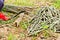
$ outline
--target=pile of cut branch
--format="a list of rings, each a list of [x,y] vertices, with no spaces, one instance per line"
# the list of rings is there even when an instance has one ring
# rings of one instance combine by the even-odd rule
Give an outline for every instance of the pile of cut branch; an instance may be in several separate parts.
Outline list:
[[[30,23],[32,24],[27,29],[29,35],[33,35],[39,33],[41,31],[49,28],[49,29],[53,29],[56,32],[57,31],[57,28],[58,30],[60,29],[60,13],[59,10],[57,10],[54,8],[50,6],[50,7],[49,6],[46,6],[41,8],[35,17],[32,19]],[[59,29],[58,28],[59,28]]]

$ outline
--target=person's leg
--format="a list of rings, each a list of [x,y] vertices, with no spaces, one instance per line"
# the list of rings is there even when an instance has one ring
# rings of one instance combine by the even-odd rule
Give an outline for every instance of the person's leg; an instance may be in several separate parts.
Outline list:
[[[4,5],[4,0],[0,0],[0,11],[1,11]]]
[[[0,12],[2,9],[4,4],[2,3],[0,3]]]
[[[9,18],[1,12],[2,9],[4,5],[4,0],[0,0],[0,21],[1,19],[4,20],[9,20]]]

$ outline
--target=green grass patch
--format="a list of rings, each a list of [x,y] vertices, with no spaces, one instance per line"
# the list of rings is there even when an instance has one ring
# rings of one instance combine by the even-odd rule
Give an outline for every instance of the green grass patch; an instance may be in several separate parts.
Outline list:
[[[53,4],[54,7],[55,5],[55,7],[60,9],[60,0],[55,0]]]
[[[34,6],[34,0],[30,1],[32,0],[15,0],[11,1],[13,0],[8,0],[8,1],[4,3],[6,4],[12,4],[20,6]]]
[[[15,36],[16,35],[14,35],[11,33],[9,33],[8,38],[8,40],[17,40]]]
[[[30,23],[23,21],[22,22],[21,20],[20,25],[23,29],[27,29],[27,28],[29,24]]]

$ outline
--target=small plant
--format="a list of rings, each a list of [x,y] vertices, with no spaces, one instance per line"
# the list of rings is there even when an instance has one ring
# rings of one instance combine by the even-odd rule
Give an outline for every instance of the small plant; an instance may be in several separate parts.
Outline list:
[[[36,40],[36,37],[33,37],[32,40]]]
[[[46,38],[50,36],[49,31],[48,30],[44,30],[43,36],[45,37],[43,38]]]
[[[60,8],[60,0],[55,0],[53,4],[56,8]]]
[[[27,28],[29,24],[28,22],[21,21],[20,24],[23,29],[27,29]]]
[[[16,38],[11,32],[8,36],[8,40],[16,40]]]
[[[24,33],[20,33],[20,38],[24,38],[25,36],[25,34]]]
[[[44,29],[48,29],[48,27],[50,26],[46,25],[47,24],[43,22],[42,24],[41,22],[41,27]]]

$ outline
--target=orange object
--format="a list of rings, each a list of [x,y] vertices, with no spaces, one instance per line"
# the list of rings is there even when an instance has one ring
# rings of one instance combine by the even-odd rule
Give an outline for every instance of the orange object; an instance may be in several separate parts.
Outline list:
[[[8,20],[10,19],[1,12],[0,13],[0,19],[5,21]]]

